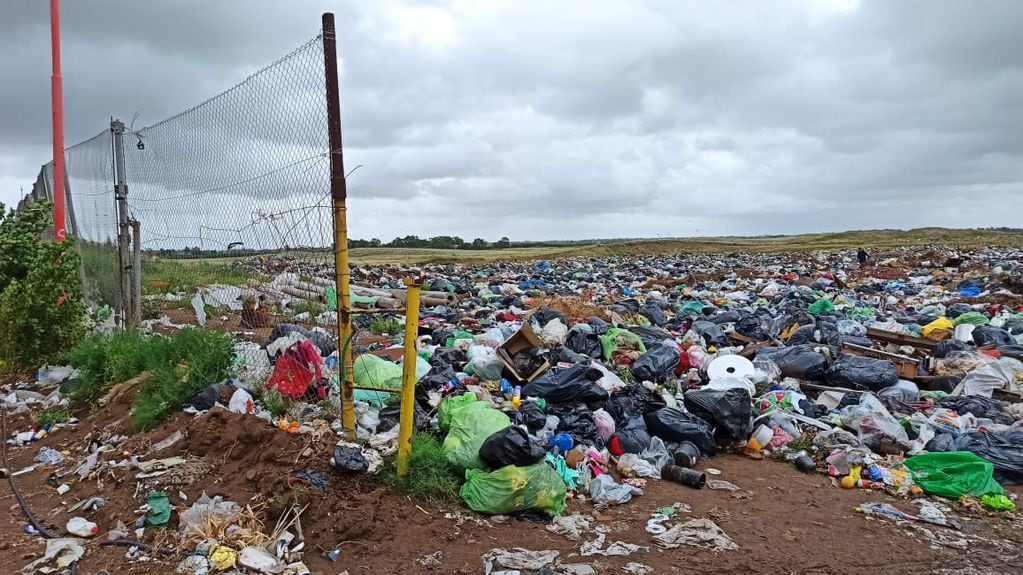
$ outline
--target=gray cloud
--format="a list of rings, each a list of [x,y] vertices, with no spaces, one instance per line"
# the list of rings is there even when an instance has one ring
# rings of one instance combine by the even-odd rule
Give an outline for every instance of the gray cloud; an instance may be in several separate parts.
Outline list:
[[[272,2],[105,1],[65,2],[63,20],[68,144],[93,136],[114,115],[147,126],[231,86],[316,34],[320,10],[331,9],[338,15],[346,164],[361,167],[349,180],[351,236],[388,238],[406,234],[528,239],[782,233],[888,227],[1017,225],[1023,202],[1023,119],[1022,4],[1011,2],[804,0],[711,3],[664,0],[588,2]],[[11,204],[49,156],[49,60],[46,4],[16,0],[0,8],[0,179],[0,200]],[[295,200],[275,192],[256,202],[262,188],[251,185],[190,214],[184,206],[156,226],[193,220],[196,227],[246,224],[255,210],[293,209]],[[240,118],[218,116],[217,124],[228,136],[260,138],[255,150],[280,145],[282,158],[293,158],[316,138],[280,136],[264,102],[254,102]],[[319,178],[299,174],[303,185],[294,197],[314,197]],[[224,154],[244,166],[248,146]],[[203,186],[184,177],[175,185],[189,189]]]

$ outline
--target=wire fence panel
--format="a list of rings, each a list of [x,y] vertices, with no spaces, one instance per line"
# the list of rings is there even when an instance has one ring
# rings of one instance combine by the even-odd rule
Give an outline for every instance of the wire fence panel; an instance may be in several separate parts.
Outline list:
[[[287,319],[296,311],[308,311],[313,322],[321,314],[326,322],[334,314],[324,314],[333,289],[333,225],[329,188],[329,153],[322,37],[315,37],[291,53],[219,95],[151,126],[126,132],[123,143],[129,217],[140,224],[143,258],[143,293],[151,299],[163,297],[160,307],[168,308],[168,300],[181,300],[179,313],[168,313],[173,322],[194,318],[191,299],[196,292],[205,292],[204,302],[213,307],[226,307],[236,313],[226,314],[210,309],[210,322],[237,321],[243,298],[250,312],[238,328],[263,327]],[[282,271],[295,274],[272,282]],[[155,316],[152,303],[143,315]],[[288,309],[280,309],[281,302],[290,302]]]

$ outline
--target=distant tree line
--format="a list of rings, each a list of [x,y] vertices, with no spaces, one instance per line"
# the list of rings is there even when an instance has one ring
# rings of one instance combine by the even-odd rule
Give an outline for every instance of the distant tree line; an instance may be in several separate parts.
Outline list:
[[[429,238],[421,238],[415,235],[408,235],[404,237],[397,237],[388,243],[382,243],[380,239],[374,238],[369,240],[349,239],[349,248],[418,248],[441,249],[470,250],[503,249],[513,247],[509,238],[503,237],[496,242],[489,242],[482,238],[476,238],[469,242],[459,237],[451,236],[436,236]]]

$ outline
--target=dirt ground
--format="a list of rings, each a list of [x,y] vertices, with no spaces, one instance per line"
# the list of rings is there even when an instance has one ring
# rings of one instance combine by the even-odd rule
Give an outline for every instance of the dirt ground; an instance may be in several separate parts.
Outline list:
[[[803,475],[787,464],[727,455],[699,462],[698,469],[717,468],[720,478],[742,487],[739,491],[697,490],[662,481],[649,481],[644,494],[623,505],[596,512],[589,502],[571,501],[567,512],[596,516],[595,524],[609,527],[608,542],[619,540],[649,548],[626,557],[579,556],[581,542],[595,538],[592,532],[576,542],[545,530],[545,525],[517,519],[497,520],[479,516],[460,506],[444,508],[412,500],[400,492],[381,486],[374,477],[340,475],[328,466],[334,438],[290,434],[272,427],[256,417],[215,410],[197,417],[183,413],[153,432],[136,435],[118,447],[112,458],[148,453],[152,445],[179,431],[184,438],[149,458],[181,456],[188,462],[163,477],[137,481],[132,470],[120,469],[83,482],[72,474],[59,478],[52,475],[70,473],[91,437],[129,432],[128,396],[71,428],[65,428],[29,446],[9,448],[9,469],[28,467],[42,446],[72,451],[65,463],[20,475],[16,479],[35,516],[54,533],[63,533],[70,505],[93,496],[105,497],[106,505],[85,516],[98,523],[101,534],[89,541],[78,573],[144,573],[155,575],[174,573],[178,560],[172,552],[162,558],[152,550],[145,561],[128,562],[125,547],[99,547],[107,532],[121,520],[132,530],[149,490],[165,490],[179,510],[185,508],[204,492],[248,505],[270,525],[286,505],[311,503],[301,522],[307,546],[304,560],[314,574],[483,573],[483,556],[492,549],[520,547],[532,550],[559,550],[561,563],[587,563],[598,573],[620,573],[632,561],[651,567],[651,573],[816,573],[882,572],[888,575],[916,573],[1022,573],[1023,522],[1013,516],[964,515],[962,533],[939,527],[898,525],[854,512],[859,503],[886,500],[911,513],[916,506],[877,492],[842,490],[824,475]],[[685,503],[692,509],[676,518],[711,518],[735,541],[739,550],[718,552],[690,547],[662,551],[644,528],[655,508]],[[11,574],[44,552],[43,538],[24,534],[25,520],[6,480],[0,482],[0,500],[7,511],[0,520],[0,561]],[[307,470],[323,472],[330,482],[325,493],[288,488],[288,473]],[[147,528],[141,540],[158,548],[169,547],[177,520],[175,513],[168,528]],[[27,428],[29,417],[23,413],[8,420],[8,433]],[[339,559],[332,563],[323,552],[340,547]],[[60,497],[54,487],[67,482],[72,490]]]

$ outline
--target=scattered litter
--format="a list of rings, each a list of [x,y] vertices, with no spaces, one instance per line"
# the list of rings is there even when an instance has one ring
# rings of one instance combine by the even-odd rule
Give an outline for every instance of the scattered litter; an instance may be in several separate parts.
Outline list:
[[[614,541],[604,547],[606,539],[605,528],[597,529],[596,538],[590,541],[584,542],[580,548],[580,555],[585,556],[599,555],[606,556],[627,556],[637,552],[645,552],[650,551],[648,547],[641,546],[620,541]]]
[[[570,540],[576,541],[581,539],[582,535],[591,531],[592,517],[574,513],[570,515],[555,517],[550,525],[545,528],[549,531],[561,535]]]
[[[675,548],[685,545],[705,548],[717,551],[738,549],[738,547],[718,525],[711,520],[702,518],[698,519],[691,519],[683,523],[675,525],[665,533],[654,536],[654,540],[661,548]]]
[[[742,488],[734,484],[727,481],[721,480],[708,480],[706,483],[706,487],[712,490],[719,490],[736,491]]]
[[[46,540],[46,548],[43,556],[27,565],[22,569],[22,573],[29,574],[37,572],[44,573],[50,573],[56,570],[45,566],[52,561],[57,569],[61,570],[85,556],[85,550],[79,539],[69,538],[56,538]]]
[[[560,552],[556,550],[533,551],[522,548],[505,549],[497,548],[491,550],[483,557],[484,565],[484,573],[488,575],[501,573],[494,569],[513,570],[538,571],[552,565],[560,557]]]

